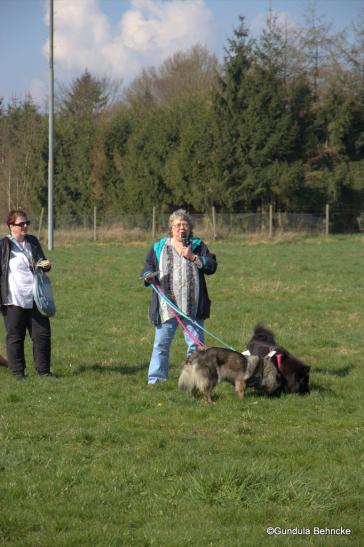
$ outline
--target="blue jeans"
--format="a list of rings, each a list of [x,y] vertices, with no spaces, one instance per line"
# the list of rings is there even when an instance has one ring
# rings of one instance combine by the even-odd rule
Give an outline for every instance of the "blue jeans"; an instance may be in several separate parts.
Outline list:
[[[169,350],[178,325],[177,319],[173,318],[157,326],[156,325],[154,344],[148,372],[148,383],[151,384],[167,380],[169,367]],[[183,319],[183,322],[187,329],[199,340],[204,344],[204,333],[189,321]],[[187,356],[191,355],[197,348],[196,344],[188,335],[184,330],[184,336],[187,347]],[[195,322],[203,327],[203,320],[195,320]]]

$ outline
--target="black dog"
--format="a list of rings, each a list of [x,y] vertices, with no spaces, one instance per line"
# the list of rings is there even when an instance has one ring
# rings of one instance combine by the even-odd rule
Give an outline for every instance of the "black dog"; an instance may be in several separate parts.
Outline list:
[[[277,343],[273,332],[259,323],[255,328],[253,336],[247,346],[248,349],[252,355],[256,355],[262,358],[270,358],[276,365],[283,381],[283,391],[290,393],[306,394],[310,392],[309,381],[310,367],[292,355],[284,348]]]

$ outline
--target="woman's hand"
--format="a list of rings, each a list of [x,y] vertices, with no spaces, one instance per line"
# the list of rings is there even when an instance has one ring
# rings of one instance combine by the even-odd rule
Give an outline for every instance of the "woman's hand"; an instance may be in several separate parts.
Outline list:
[[[40,260],[36,265],[36,267],[41,268],[43,271],[48,272],[51,268],[51,262],[47,259],[43,259],[45,260]]]
[[[199,268],[203,267],[202,266],[202,263],[200,259],[197,255],[192,252],[191,246],[187,247],[183,247],[181,253],[186,259],[192,262]]]
[[[192,251],[191,246],[187,246],[189,247],[182,247],[181,251],[181,255],[185,258],[190,261],[193,261],[194,256],[195,256],[193,252]]]

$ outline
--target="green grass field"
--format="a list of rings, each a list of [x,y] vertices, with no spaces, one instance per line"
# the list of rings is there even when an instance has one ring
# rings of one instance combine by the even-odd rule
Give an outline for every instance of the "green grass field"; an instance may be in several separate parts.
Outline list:
[[[54,381],[36,377],[27,340],[27,382],[17,383],[5,368],[0,369],[1,394],[0,427],[0,544],[16,546],[219,546],[230,547],[246,545],[362,545],[363,525],[360,516],[363,500],[363,418],[362,391],[363,387],[364,281],[363,275],[364,237],[335,237],[273,243],[208,242],[219,258],[218,272],[207,280],[213,307],[207,328],[235,348],[243,350],[258,320],[274,330],[279,342],[311,366],[312,393],[308,396],[287,395],[276,399],[260,397],[250,390],[243,401],[236,399],[230,385],[216,386],[214,405],[207,405],[201,400],[193,401],[177,390],[177,379],[186,352],[181,331],[172,346],[170,381],[151,390],[145,384],[154,331],[146,316],[151,290],[143,287],[139,277],[148,246],[140,243],[127,245],[87,244],[57,248],[49,255],[54,265],[52,274],[58,309],[52,327]],[[305,535],[267,535],[267,527],[308,529]],[[314,528],[350,528],[351,535],[314,535]],[[0,336],[4,341],[4,325],[0,324]]]

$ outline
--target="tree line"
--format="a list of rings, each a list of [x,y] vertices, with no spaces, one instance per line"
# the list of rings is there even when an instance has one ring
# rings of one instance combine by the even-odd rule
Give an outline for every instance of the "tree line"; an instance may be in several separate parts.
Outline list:
[[[253,39],[242,16],[227,43],[222,63],[204,47],[197,45],[188,51],[176,53],[157,68],[146,69],[125,89],[109,79],[97,77],[86,70],[68,86],[58,87],[55,120],[55,216],[69,214],[80,217],[97,205],[99,214],[116,216],[122,213],[149,213],[155,205],[162,213],[182,205],[192,213],[208,211],[213,205],[219,211],[265,210],[269,204],[282,211],[322,212],[325,204],[347,212],[341,228],[351,229],[355,219],[364,207],[364,9],[360,14],[349,38],[345,33],[333,34],[329,26],[311,7],[307,13],[305,27],[300,29],[282,29],[274,15],[269,13],[261,36]],[[0,171],[1,213],[14,206],[22,206],[36,213],[47,207],[48,143],[48,116],[28,96],[22,102],[15,98],[7,104],[0,103]]]

